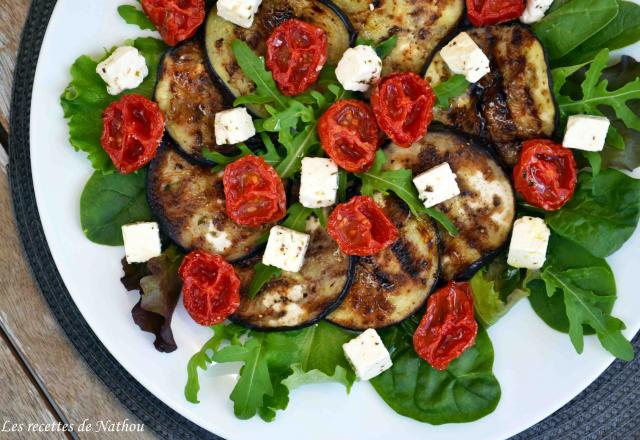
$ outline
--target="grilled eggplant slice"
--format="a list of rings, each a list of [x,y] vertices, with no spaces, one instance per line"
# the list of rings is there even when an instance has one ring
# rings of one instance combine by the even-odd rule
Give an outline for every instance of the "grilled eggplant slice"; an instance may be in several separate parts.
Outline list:
[[[235,147],[228,145],[216,145],[214,127],[215,114],[230,107],[225,104],[223,94],[213,82],[206,67],[205,52],[200,42],[195,40],[190,40],[167,51],[160,66],[159,77],[155,91],[155,98],[166,117],[166,130],[184,154],[198,162],[212,164],[202,156],[202,150],[209,149],[225,154],[235,153]]]
[[[411,169],[415,175],[447,161],[456,175],[461,195],[435,206],[451,219],[459,230],[459,235],[453,237],[443,230],[440,233],[442,248],[441,262],[442,268],[442,276],[445,280],[469,278],[485,261],[499,251],[509,238],[515,215],[515,202],[513,189],[509,178],[490,153],[488,148],[470,137],[447,130],[430,130],[428,134],[409,148],[402,148],[391,144],[385,150],[388,160],[386,169]]]
[[[250,94],[256,86],[244,74],[237,63],[232,51],[231,44],[236,38],[246,42],[258,55],[266,54],[266,41],[274,29],[284,21],[295,18],[314,24],[324,29],[328,36],[328,62],[336,65],[345,50],[349,47],[353,37],[351,25],[346,17],[329,0],[263,0],[255,17],[252,27],[247,29],[235,25],[219,17],[215,7],[211,8],[205,26],[205,41],[209,63],[214,74],[234,97]],[[250,106],[251,110],[261,116],[265,114],[264,109],[258,106]]]
[[[399,238],[394,244],[375,255],[368,257],[360,257],[356,264],[353,283],[343,303],[329,316],[328,320],[343,327],[356,330],[385,327],[401,321],[416,312],[424,303],[437,282],[440,268],[440,260],[437,230],[431,221],[418,220],[410,212],[407,206],[395,196],[380,196],[374,199],[400,231]]]
[[[397,45],[393,50],[383,61],[383,75],[396,71],[412,71],[416,73],[421,73],[425,67],[425,63],[439,43],[449,35],[457,26],[464,14],[464,0],[334,0],[335,4],[346,13],[361,38],[378,43],[394,35],[398,36]]]
[[[161,229],[167,235],[178,245],[187,251],[196,248],[220,255],[229,260],[238,260],[254,254],[259,246],[262,236],[267,232],[271,225],[254,228],[238,225],[227,216],[221,172],[212,172],[210,168],[192,164],[170,147],[164,144],[150,164],[147,185],[147,199],[152,210],[159,221]]]
[[[434,115],[435,120],[457,128],[469,134],[481,137],[495,145],[503,161],[511,167],[516,164],[521,146],[518,141],[535,138],[547,138],[552,136],[555,130],[558,114],[553,94],[549,67],[543,46],[529,29],[519,24],[510,24],[471,29],[466,31],[491,60],[491,72],[469,88],[467,93],[451,101],[449,109],[436,109]],[[426,78],[433,87],[448,79],[453,75],[438,52],[426,70]]]
[[[350,286],[354,259],[341,252],[336,244],[318,223],[309,232],[311,237],[303,268],[297,273],[283,271],[281,275],[267,282],[253,299],[248,298],[245,293],[252,278],[257,257],[235,265],[236,272],[240,278],[242,296],[239,308],[231,319],[236,322],[249,327],[264,330],[289,330],[310,325],[323,318],[340,304]]]

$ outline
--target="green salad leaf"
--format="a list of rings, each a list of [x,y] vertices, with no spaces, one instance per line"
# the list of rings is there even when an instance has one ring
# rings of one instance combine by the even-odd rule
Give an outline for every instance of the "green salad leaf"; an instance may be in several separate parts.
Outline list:
[[[376,43],[372,40],[368,40],[358,36],[356,40],[356,45],[365,45],[372,46],[380,59],[383,59],[390,55],[397,45],[398,37],[396,33],[387,39],[380,42],[381,43]]]
[[[434,91],[437,100],[436,102],[436,106],[446,109],[449,107],[449,103],[451,99],[458,97],[465,93],[469,89],[470,83],[466,79],[464,75],[454,75],[446,81],[435,86]]]
[[[506,253],[502,253],[479,271],[470,279],[476,315],[480,323],[487,327],[493,325],[503,316],[519,301],[528,296],[529,292],[526,288],[526,281],[522,270],[508,266],[506,259]]]
[[[104,82],[96,72],[97,64],[108,57],[114,48],[97,61],[85,55],[78,58],[71,67],[71,74],[72,80],[63,93],[60,100],[69,129],[70,142],[76,151],[82,151],[86,153],[94,169],[106,173],[114,173],[115,169],[108,155],[101,146],[100,141],[103,126],[102,119],[102,113],[109,104],[122,96],[109,96]],[[167,46],[160,40],[153,38],[139,38],[125,43],[135,46],[145,58],[149,70],[149,74],[138,88],[124,92],[125,94],[134,93],[151,98],[155,87],[158,64]]]
[[[95,243],[114,246],[123,245],[121,226],[136,222],[153,220],[153,216],[147,203],[146,192],[146,168],[131,174],[104,174],[99,171],[94,172],[83,190],[80,200],[80,221],[82,229],[87,238]]]
[[[601,30],[593,35],[573,50],[556,62],[556,65],[563,66],[568,66],[591,61],[598,53],[603,48],[608,48],[610,51],[626,47],[640,40],[640,5],[629,1],[617,0],[619,11],[615,18],[610,22]]]
[[[581,92],[579,97],[556,93],[556,97],[563,120],[574,114],[606,115],[604,112],[608,107],[627,128],[640,132],[640,115],[635,114],[633,109],[629,107],[631,101],[640,99],[640,76],[614,90],[609,90],[609,80],[601,77],[607,65],[609,58],[609,49],[603,49],[596,57],[585,74],[584,80],[581,85]],[[567,82],[567,74],[573,73],[571,68],[556,72],[553,79],[559,83],[555,86],[557,91]],[[624,142],[613,124],[609,133],[608,140],[620,148],[624,148]],[[578,70],[580,66],[575,66],[574,72]]]
[[[603,170],[597,177],[585,172],[580,172],[578,185],[573,197],[562,209],[548,214],[546,220],[551,229],[559,235],[575,242],[597,257],[606,257],[618,250],[631,236],[635,230],[640,216],[640,181],[629,177],[614,169]]]
[[[399,414],[434,425],[469,422],[479,419],[494,411],[501,397],[500,386],[492,371],[494,356],[492,344],[486,332],[481,326],[478,330],[475,345],[469,348],[458,358],[451,362],[447,370],[441,371],[434,369],[416,354],[413,347],[412,336],[416,321],[404,321],[406,322],[381,331],[381,336],[385,345],[390,351],[393,363],[393,367],[371,380],[371,384],[386,403]]]
[[[151,22],[143,10],[138,8],[133,5],[122,5],[118,7],[118,14],[123,18],[126,23],[138,26],[142,30],[156,30],[155,26]]]
[[[415,216],[420,217],[424,215],[430,216],[437,221],[452,235],[457,235],[457,229],[451,220],[444,213],[432,208],[426,208],[419,198],[412,180],[412,171],[405,169],[387,171],[382,171],[382,167],[386,162],[386,155],[382,150],[378,150],[374,164],[368,171],[355,175],[362,181],[361,193],[364,195],[373,196],[376,191],[387,195],[390,190],[408,205],[411,211]]]
[[[556,61],[569,53],[613,21],[618,14],[618,4],[616,0],[570,0],[555,8],[540,21],[532,25],[532,29],[543,44],[553,65]]]
[[[212,327],[214,335],[199,352],[194,355],[188,365],[188,381],[184,392],[189,401],[197,403],[199,387],[198,369],[205,370],[210,363],[243,362],[239,378],[230,396],[234,404],[234,412],[238,418],[247,419],[257,414],[266,421],[272,421],[275,417],[275,411],[285,409],[288,404],[290,390],[307,383],[332,381],[342,383],[349,390],[356,378],[343,354],[342,345],[353,337],[349,333],[324,321],[299,331],[265,333],[256,331],[250,331],[233,325],[227,326],[222,324]],[[227,346],[221,348],[222,342],[229,342]]]

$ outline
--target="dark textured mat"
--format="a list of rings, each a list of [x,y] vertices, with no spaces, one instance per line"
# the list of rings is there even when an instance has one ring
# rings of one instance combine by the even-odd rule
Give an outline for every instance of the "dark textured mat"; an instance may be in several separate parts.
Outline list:
[[[23,32],[21,46],[15,73],[10,129],[10,180],[16,219],[23,244],[37,282],[51,309],[72,343],[94,371],[123,404],[163,438],[196,439],[219,439],[181,416],[162,403],[137,382],[107,351],[85,321],[72,300],[58,272],[49,250],[38,215],[31,175],[29,141],[29,122],[32,85],[40,47],[56,0],[34,0]],[[537,425],[515,437],[519,440],[528,439],[640,439],[640,356],[632,363],[616,362],[595,382],[563,408]],[[633,344],[640,350],[640,341],[637,336]]]

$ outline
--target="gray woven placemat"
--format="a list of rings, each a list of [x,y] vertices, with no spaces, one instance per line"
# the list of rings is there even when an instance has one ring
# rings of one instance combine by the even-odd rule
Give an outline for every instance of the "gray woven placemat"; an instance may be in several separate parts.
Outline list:
[[[41,45],[56,0],[33,0],[23,35],[14,80],[10,131],[10,181],[17,224],[26,253],[39,286],[51,309],[70,340],[96,374],[112,391],[118,399],[161,437],[181,439],[219,439],[169,408],[144,388],[112,357],[89,327],[72,300],[58,272],[49,250],[39,218],[33,187],[30,164],[29,133],[29,119],[33,79]],[[640,356],[631,363],[616,361],[606,372],[584,391],[564,407],[537,425],[514,437],[518,440],[531,439],[618,439],[631,440],[640,439]],[[640,340],[637,336],[633,344],[640,352]]]

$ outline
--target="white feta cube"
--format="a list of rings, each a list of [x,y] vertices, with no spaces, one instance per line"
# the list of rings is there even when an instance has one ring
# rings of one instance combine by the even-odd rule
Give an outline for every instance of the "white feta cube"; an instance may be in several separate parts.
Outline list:
[[[375,83],[380,78],[382,67],[382,62],[380,58],[372,47],[368,45],[359,45],[355,47],[347,49],[339,62],[335,71],[338,80],[345,90],[364,92],[368,90],[371,84]]]
[[[304,157],[301,163],[301,181],[299,195],[300,202],[304,207],[313,208],[327,207],[335,204],[338,187],[338,169],[337,165],[333,160],[325,158],[320,158]]]
[[[456,74],[464,75],[469,83],[474,83],[478,81],[488,73],[490,72],[490,61],[481,49],[475,42],[466,32],[462,32],[441,50],[441,56],[451,71]]]
[[[569,117],[565,134],[563,141],[563,146],[568,148],[594,152],[603,150],[610,123],[609,119],[605,117],[588,115],[575,115]]]
[[[262,260],[262,264],[273,266],[289,272],[299,272],[303,265],[310,239],[310,235],[280,226],[275,226],[271,228],[267,244]]]
[[[218,16],[232,23],[245,28],[251,28],[254,18],[262,1],[263,0],[218,0],[216,7]]]
[[[460,191],[455,174],[448,163],[445,162],[420,174],[413,179],[413,182],[418,191],[419,198],[424,202],[425,207],[429,208],[459,195]]]
[[[510,244],[508,256],[508,264],[516,268],[539,269],[544,265],[550,233],[550,231],[542,218],[524,216],[515,221]]]
[[[356,337],[343,345],[345,356],[353,368],[357,376],[362,380],[369,380],[392,367],[392,362],[388,351],[377,333],[374,329],[368,329]]]
[[[521,22],[528,24],[534,23],[540,21],[545,15],[547,11],[550,7],[554,0],[527,0],[526,8],[520,18]]]
[[[122,234],[124,243],[126,259],[128,263],[143,263],[154,257],[160,256],[161,252],[161,244],[158,225],[156,222],[141,222],[121,226]]]
[[[126,90],[134,89],[141,85],[144,79],[149,74],[145,59],[135,47],[129,46],[118,47],[108,58],[98,64],[96,70],[97,74],[102,78],[107,85],[107,90],[110,95],[117,95]]]
[[[255,135],[256,131],[251,116],[245,107],[239,107],[216,113],[214,126],[216,142],[218,145],[235,144],[245,141]]]

